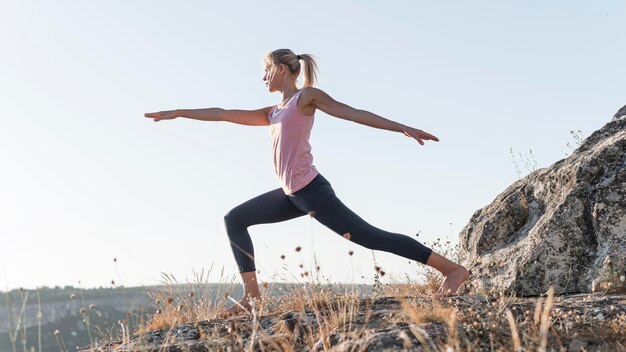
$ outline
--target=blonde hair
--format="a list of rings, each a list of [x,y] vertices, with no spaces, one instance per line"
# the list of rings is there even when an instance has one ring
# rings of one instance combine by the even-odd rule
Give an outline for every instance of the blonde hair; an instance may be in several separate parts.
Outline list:
[[[270,61],[275,66],[283,64],[287,66],[292,74],[296,76],[300,74],[302,65],[300,63],[301,59],[304,63],[304,87],[312,87],[316,84],[318,72],[317,62],[314,56],[310,54],[306,54],[296,55],[291,49],[278,49],[271,52],[266,55],[266,60]]]

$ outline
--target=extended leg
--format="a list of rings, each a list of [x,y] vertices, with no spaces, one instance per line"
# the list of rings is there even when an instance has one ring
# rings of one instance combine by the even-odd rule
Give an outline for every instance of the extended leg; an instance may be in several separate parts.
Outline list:
[[[442,273],[444,279],[436,295],[443,296],[454,294],[462,283],[467,279],[469,272],[463,267],[450,261],[434,252],[416,240],[408,236],[382,230],[371,225],[365,221],[343,204],[336,196],[330,184],[323,177],[315,180],[302,191],[290,197],[291,201],[303,211],[312,212],[317,220],[335,232],[364,247],[375,250],[380,250],[396,254],[431,266]]]
[[[369,224],[347,207],[337,198],[330,184],[323,178],[316,178],[312,183],[289,198],[302,211],[311,212],[318,221],[335,232],[364,247],[375,250],[380,250],[392,253],[426,264],[432,250],[409,236],[382,230]]]

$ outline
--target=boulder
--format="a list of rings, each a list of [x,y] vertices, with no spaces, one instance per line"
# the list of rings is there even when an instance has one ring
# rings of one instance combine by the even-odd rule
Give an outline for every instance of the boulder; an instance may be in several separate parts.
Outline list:
[[[626,274],[626,117],[626,105],[602,128],[591,135],[568,157],[546,168],[538,170],[512,184],[490,204],[476,212],[460,234],[459,254],[462,264],[471,269],[473,274],[468,282],[468,287],[478,292],[495,290],[530,296],[543,294],[553,285],[556,293],[572,293],[623,290],[625,286],[623,279]]]

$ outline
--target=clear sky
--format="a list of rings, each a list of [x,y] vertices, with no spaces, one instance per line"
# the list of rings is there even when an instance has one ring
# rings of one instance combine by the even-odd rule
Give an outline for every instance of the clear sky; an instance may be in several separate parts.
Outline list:
[[[319,113],[311,140],[316,167],[330,180],[341,200],[372,224],[390,231],[415,235],[428,244],[438,238],[455,242],[474,211],[486,205],[518,177],[510,152],[533,154],[539,168],[551,165],[570,152],[571,130],[581,130],[584,137],[603,126],[626,101],[624,81],[626,74],[626,13],[624,1],[527,0],[523,1],[233,1],[60,1],[0,0],[0,287],[5,288],[64,285],[109,286],[112,279],[127,286],[158,284],[163,272],[192,281],[194,273],[213,267],[209,281],[237,273],[223,225],[223,214],[241,202],[279,186],[273,167],[267,128],[180,119],[155,123],[142,114],[167,109],[213,107],[254,109],[278,103],[281,96],[267,92],[262,81],[262,57],[268,51],[282,47],[318,56],[321,73],[319,86],[337,100],[435,134],[442,141],[421,146],[401,134],[369,128]],[[310,270],[315,254],[325,278],[334,282],[372,282],[372,252],[349,243],[306,216],[289,222],[251,228],[261,281],[300,280],[300,263]],[[419,265],[379,251],[375,258],[388,274],[383,280],[418,279]],[[517,155],[521,172],[528,173]]]

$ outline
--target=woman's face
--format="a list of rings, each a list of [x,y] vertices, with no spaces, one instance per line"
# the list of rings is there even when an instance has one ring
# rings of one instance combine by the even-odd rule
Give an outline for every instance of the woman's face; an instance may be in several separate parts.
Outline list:
[[[270,61],[266,61],[264,71],[263,82],[264,80],[266,86],[270,92],[274,92],[280,89],[280,66],[276,66]]]

